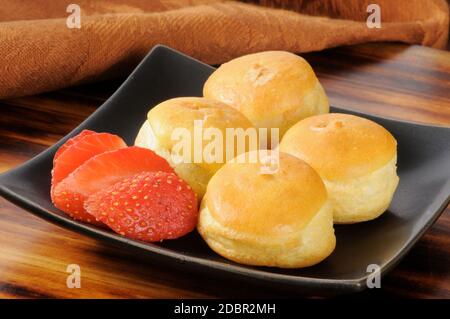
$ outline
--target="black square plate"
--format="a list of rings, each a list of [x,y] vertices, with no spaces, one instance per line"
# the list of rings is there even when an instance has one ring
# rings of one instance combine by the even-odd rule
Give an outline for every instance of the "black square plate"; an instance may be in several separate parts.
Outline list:
[[[374,221],[353,225],[336,227],[337,247],[331,256],[318,265],[306,269],[290,270],[243,266],[224,259],[210,250],[196,232],[182,238],[157,244],[150,244],[128,239],[108,231],[74,221],[53,206],[49,196],[51,167],[54,153],[63,142],[85,129],[115,133],[122,137],[131,145],[150,107],[166,99],[181,96],[201,96],[203,83],[214,69],[209,66],[164,46],[156,46],[117,91],[94,113],[66,137],[53,146],[21,166],[0,176],[0,193],[7,199],[41,217],[77,231],[121,244],[127,247],[138,249],[141,253],[150,254],[157,260],[165,262],[180,268],[212,273],[216,276],[257,282],[278,287],[289,287],[301,292],[339,293],[363,290],[370,272],[367,267],[372,264],[379,265],[382,275],[393,267],[436,220],[448,204],[450,197],[450,128],[421,125],[377,117],[341,109],[333,108],[334,111],[356,114],[374,120],[388,129],[397,138],[399,147],[398,168],[400,183],[391,206],[386,213]]]

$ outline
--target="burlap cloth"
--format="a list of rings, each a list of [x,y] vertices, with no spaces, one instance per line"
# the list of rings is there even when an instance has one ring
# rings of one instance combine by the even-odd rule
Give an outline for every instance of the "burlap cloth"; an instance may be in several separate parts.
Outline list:
[[[271,0],[248,0],[243,2],[212,0],[73,0],[66,1],[42,0],[25,1],[18,0],[2,0],[0,4],[0,98],[32,94],[90,81],[126,75],[153,46],[160,43],[173,47],[207,63],[217,64],[247,53],[273,49],[300,52],[314,51],[336,46],[378,41],[397,41],[439,48],[445,47],[448,35],[448,6],[445,0]],[[81,6],[81,29],[71,29],[66,26],[68,14],[65,9],[71,2]],[[380,4],[382,28],[367,28],[366,21],[368,15],[366,6],[371,3]]]

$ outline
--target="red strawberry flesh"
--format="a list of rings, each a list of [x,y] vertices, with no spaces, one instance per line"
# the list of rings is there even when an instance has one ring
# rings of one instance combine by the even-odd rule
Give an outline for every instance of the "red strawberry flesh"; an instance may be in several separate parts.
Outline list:
[[[100,191],[89,197],[85,204],[86,210],[96,218],[107,225],[116,232],[127,237],[139,240],[151,242],[178,238],[192,231],[197,223],[198,215],[196,194],[192,190],[188,184],[173,173],[161,172],[142,172],[122,180],[107,188]]]
[[[114,184],[123,179],[143,171],[162,171],[172,173],[173,171],[167,161],[148,149],[133,146],[103,153],[90,158],[71,173],[63,180],[54,187],[53,201],[56,207],[62,210],[75,219],[89,222],[88,218],[92,220],[92,216],[87,213],[84,209],[84,201],[91,195]],[[76,198],[77,204],[72,203]]]
[[[52,185],[56,185],[87,160],[96,155],[97,155],[105,152],[127,147],[125,143],[119,136],[107,133],[97,133],[93,132],[82,136],[77,136],[63,152],[55,155],[54,166],[52,172]]]
[[[83,138],[88,135],[95,134],[96,134],[96,132],[88,130],[84,130],[74,137],[67,140],[56,152],[54,156],[54,162],[63,152],[64,154],[65,150],[79,140]]]

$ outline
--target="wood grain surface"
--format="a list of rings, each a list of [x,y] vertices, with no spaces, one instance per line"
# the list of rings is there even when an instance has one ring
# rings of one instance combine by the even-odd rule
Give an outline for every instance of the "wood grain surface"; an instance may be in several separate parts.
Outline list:
[[[219,281],[211,277],[195,275],[155,264],[152,259],[56,226],[40,219],[0,198],[0,298],[66,297],[71,298],[160,298],[235,297],[295,297],[299,295],[292,291],[262,289],[256,285],[243,285],[239,282]],[[397,44],[371,44],[337,49],[304,55],[314,67],[329,96],[332,105],[365,111],[385,116],[450,126],[450,53],[422,47]],[[5,171],[22,163],[54,143],[87,117],[113,93],[123,79],[66,89],[41,95],[0,101],[0,171]],[[382,279],[382,288],[369,290],[345,298],[401,297],[450,298],[450,211],[448,207],[441,217],[398,266]],[[66,287],[67,264],[78,264],[81,268],[81,289],[70,289]]]

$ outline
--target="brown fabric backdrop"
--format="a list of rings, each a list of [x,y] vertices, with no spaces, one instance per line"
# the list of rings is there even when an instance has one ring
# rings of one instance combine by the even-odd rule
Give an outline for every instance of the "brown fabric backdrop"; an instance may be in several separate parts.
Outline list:
[[[305,52],[343,45],[374,41],[399,41],[444,49],[447,42],[449,15],[446,0],[376,0],[381,7],[382,29],[370,29],[366,27],[367,6],[373,0],[248,0],[239,2],[218,0],[122,0],[58,0],[36,0],[32,1],[2,0],[0,7],[0,98],[31,94],[55,89],[70,85],[124,75],[131,70],[154,45],[161,43],[173,47],[208,63],[217,64],[247,53],[271,49]],[[82,13],[80,29],[69,29],[66,25],[66,6],[74,2],[81,6]]]

